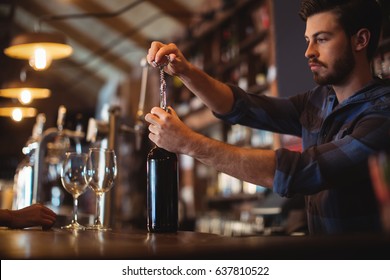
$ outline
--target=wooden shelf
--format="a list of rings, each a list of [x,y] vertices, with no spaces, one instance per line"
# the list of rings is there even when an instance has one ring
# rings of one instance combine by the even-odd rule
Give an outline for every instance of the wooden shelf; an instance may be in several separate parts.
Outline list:
[[[194,64],[213,77],[225,83],[239,84],[249,92],[256,94],[262,94],[270,88],[265,79],[270,61],[270,52],[273,29],[259,18],[264,14],[268,19],[267,11],[271,12],[269,6],[271,0],[243,0],[235,2],[234,7],[225,11],[215,14],[214,19],[204,23],[198,28],[191,30],[191,39],[177,44],[189,60],[193,59]],[[209,173],[201,169],[200,165],[195,165],[193,173],[197,175],[204,174],[195,179],[194,184],[197,211],[207,211],[211,209],[232,209],[229,207],[242,203],[252,203],[264,198],[264,193],[248,194],[243,193],[220,196],[207,197],[207,192],[210,182],[215,183],[216,171],[213,170]],[[178,103],[187,105],[181,118],[185,124],[194,130],[204,134],[211,138],[217,138],[227,142],[230,126],[215,117],[209,108],[191,107],[191,98],[187,89],[178,87],[176,89]],[[250,145],[252,137],[241,143],[237,142],[233,145]]]
[[[249,9],[252,4],[261,5],[266,0],[242,0],[237,2],[234,8],[229,10],[225,11],[218,15],[218,17],[211,21],[204,23],[200,26],[192,30],[191,36],[191,40],[187,40],[183,41],[180,45],[182,51],[185,52],[193,48],[198,46],[199,42],[211,35],[217,30],[221,28],[224,23],[235,15],[242,13],[245,9]]]

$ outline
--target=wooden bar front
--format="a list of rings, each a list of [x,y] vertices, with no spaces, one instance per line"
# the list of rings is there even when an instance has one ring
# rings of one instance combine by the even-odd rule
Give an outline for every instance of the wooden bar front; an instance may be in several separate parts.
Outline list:
[[[98,232],[94,231],[82,231],[74,232],[57,229],[46,231],[35,229],[16,230],[2,229],[0,233],[0,251],[1,259],[265,259],[380,259],[390,259],[390,235],[370,235],[316,236],[262,236],[240,237],[226,237],[218,235],[194,232],[187,232],[183,231],[171,234],[153,234],[145,232],[117,231]]]

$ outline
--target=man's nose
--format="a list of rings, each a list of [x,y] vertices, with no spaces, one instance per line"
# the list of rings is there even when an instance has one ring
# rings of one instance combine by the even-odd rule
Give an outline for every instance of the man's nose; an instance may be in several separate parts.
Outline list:
[[[318,52],[315,47],[314,47],[312,43],[308,43],[307,46],[307,48],[305,52],[305,57],[308,58],[318,57]]]

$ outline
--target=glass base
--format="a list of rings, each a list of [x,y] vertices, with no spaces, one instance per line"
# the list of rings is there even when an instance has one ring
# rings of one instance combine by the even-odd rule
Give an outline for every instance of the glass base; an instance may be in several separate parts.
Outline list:
[[[71,224],[64,226],[61,227],[61,229],[70,230],[84,230],[88,228],[82,225],[77,222],[72,222]]]
[[[110,228],[104,227],[103,225],[99,224],[96,224],[92,225],[88,226],[87,225],[86,230],[91,230],[104,231],[108,231],[112,229]]]

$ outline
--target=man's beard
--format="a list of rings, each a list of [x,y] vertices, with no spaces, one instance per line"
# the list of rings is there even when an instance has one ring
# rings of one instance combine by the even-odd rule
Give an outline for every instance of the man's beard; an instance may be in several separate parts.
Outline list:
[[[355,61],[352,52],[348,46],[344,52],[335,62],[333,68],[334,70],[326,75],[320,77],[319,73],[314,72],[314,80],[317,84],[322,85],[335,85],[340,84],[350,75],[351,71],[355,66]],[[318,63],[320,63],[315,59],[313,60]],[[324,67],[328,67],[326,65],[322,64]]]

